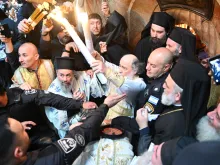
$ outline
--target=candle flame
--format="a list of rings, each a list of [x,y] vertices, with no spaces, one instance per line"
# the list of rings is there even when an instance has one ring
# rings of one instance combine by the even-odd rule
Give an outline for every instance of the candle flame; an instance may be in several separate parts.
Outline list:
[[[48,18],[51,18],[60,23],[62,23],[63,17],[62,11],[61,10],[59,6],[55,6],[55,9],[52,10],[48,16]]]
[[[83,12],[79,13],[81,23],[88,22],[88,16],[87,12]]]

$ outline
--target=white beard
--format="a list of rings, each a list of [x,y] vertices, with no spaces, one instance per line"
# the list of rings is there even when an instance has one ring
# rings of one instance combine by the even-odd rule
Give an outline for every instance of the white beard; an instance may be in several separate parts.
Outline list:
[[[140,156],[139,157],[137,161],[137,165],[152,165],[151,161],[152,159],[153,151],[146,151]]]
[[[167,95],[167,93],[166,95],[164,91],[162,95],[161,103],[168,106],[172,105],[176,103],[175,98],[175,93],[171,93]]]
[[[210,125],[208,116],[204,116],[204,117],[200,119],[197,125],[197,140],[202,141],[220,141],[220,131],[218,131],[213,127],[211,126],[213,125]]]

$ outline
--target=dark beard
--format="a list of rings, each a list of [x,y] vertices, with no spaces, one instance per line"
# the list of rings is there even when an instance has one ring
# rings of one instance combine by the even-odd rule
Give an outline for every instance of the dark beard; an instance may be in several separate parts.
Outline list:
[[[166,42],[166,37],[165,37],[161,39],[159,39],[155,37],[150,37],[150,44],[151,42],[152,51],[158,48],[163,47],[164,47],[164,46]]]
[[[70,42],[72,38],[69,36],[65,35],[65,36],[59,39],[60,43],[64,45],[65,45]]]

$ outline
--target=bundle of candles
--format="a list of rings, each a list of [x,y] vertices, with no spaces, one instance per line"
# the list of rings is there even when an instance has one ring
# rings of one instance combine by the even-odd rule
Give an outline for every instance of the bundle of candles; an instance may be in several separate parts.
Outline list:
[[[95,59],[91,54],[94,51],[93,44],[90,31],[88,27],[88,17],[87,13],[82,14],[85,18],[84,22],[82,22],[83,29],[87,47],[85,45],[80,38],[76,32],[73,26],[69,23],[67,19],[62,16],[62,12],[59,6],[57,6],[48,14],[47,18],[51,18],[56,21],[60,23],[65,28],[76,44],[77,46],[80,50],[82,54],[90,65]],[[106,78],[102,73],[98,73],[97,76],[99,80],[102,84],[106,84],[107,83],[107,79]]]
[[[46,16],[49,12],[50,7],[48,2],[43,2],[43,3],[38,5],[34,12],[32,14],[28,19],[29,25],[29,31],[33,30],[36,25]]]
[[[55,5],[57,3],[56,0],[25,0],[28,2],[32,3],[43,4],[44,2],[51,3],[49,4]]]

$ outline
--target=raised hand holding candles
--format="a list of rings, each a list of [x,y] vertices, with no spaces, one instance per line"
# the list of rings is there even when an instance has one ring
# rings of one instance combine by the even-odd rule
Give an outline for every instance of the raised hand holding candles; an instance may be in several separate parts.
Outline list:
[[[62,24],[65,28],[76,44],[87,61],[91,66],[92,61],[96,60],[95,59],[91,54],[85,45],[79,37],[76,32],[73,26],[69,23],[67,19],[62,17],[62,13],[59,7],[56,7],[55,9],[51,11],[51,12],[48,16],[48,17],[53,19],[58,22]],[[107,80],[105,76],[101,73],[97,74],[97,76],[98,78],[102,84],[106,84],[107,82]]]

